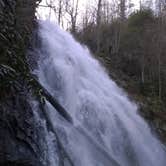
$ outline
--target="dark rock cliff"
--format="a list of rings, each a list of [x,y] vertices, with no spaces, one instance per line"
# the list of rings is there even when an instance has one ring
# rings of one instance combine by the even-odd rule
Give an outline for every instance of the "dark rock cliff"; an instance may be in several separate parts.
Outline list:
[[[41,124],[36,118],[34,112],[37,111],[42,111],[33,107],[32,100],[39,104],[33,94],[29,87],[27,79],[29,74],[29,70],[26,59],[26,51],[30,48],[29,41],[33,31],[36,25],[35,20],[35,10],[39,1],[37,0],[0,0],[0,165],[5,166],[41,166],[46,163],[45,158],[45,151],[46,147],[42,144],[45,140],[44,133],[44,129]]]
[[[28,93],[26,89],[22,89],[22,93],[14,92],[16,93],[11,92],[10,91],[8,96],[4,96],[6,101],[0,104],[0,109],[1,113],[0,120],[0,165],[11,166],[9,165],[15,166],[19,165],[24,166],[24,165],[29,166],[35,166],[42,165],[40,162],[43,156],[42,155],[42,151],[41,147],[43,147],[42,143],[44,140],[40,124],[36,121],[33,108],[29,102],[29,101],[33,101],[32,100]]]

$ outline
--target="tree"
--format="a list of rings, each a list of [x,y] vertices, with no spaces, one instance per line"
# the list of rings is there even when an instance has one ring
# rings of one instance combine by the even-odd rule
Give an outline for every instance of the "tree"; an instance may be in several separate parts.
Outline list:
[[[62,6],[63,8],[62,4],[62,0],[59,0],[58,7],[59,7],[58,14],[58,20],[59,26],[61,24],[62,12]]]
[[[97,11],[96,21],[97,27],[97,49],[96,54],[99,54],[100,48],[100,32],[101,18],[101,11],[102,5],[101,7],[102,3],[102,0],[98,0]]]
[[[120,14],[120,18],[122,22],[125,20],[126,16],[126,0],[120,0],[120,6],[119,4],[120,12],[119,10]]]
[[[162,15],[161,14],[165,8],[166,6],[166,1],[164,0],[156,0],[156,8],[158,15]]]
[[[56,8],[53,6],[53,2],[55,1],[51,0],[46,0],[46,4],[49,8],[49,13],[48,17],[50,20],[51,16],[51,13],[52,9]]]
[[[78,13],[78,8],[79,0],[66,0],[66,6],[65,6],[67,14],[68,14],[69,18],[69,22],[71,25],[71,31],[74,35],[76,32],[76,28]]]
[[[56,11],[54,8],[55,15],[56,14],[57,14],[58,24],[63,27],[63,20],[66,13],[65,8],[66,0],[58,0],[57,3]]]

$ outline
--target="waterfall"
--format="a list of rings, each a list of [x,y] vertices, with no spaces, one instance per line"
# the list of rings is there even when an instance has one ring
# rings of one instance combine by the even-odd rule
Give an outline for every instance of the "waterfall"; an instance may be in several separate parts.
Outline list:
[[[57,113],[50,103],[46,102],[45,108],[50,120],[56,134],[51,131],[48,135],[48,145],[49,166],[57,166],[61,165],[68,166],[137,166],[164,166],[166,162],[166,153],[163,146],[151,132],[150,128],[140,116],[137,111],[137,105],[129,100],[123,90],[118,87],[114,81],[110,78],[105,70],[95,58],[93,57],[88,49],[77,42],[69,33],[62,30],[57,26],[47,21],[41,21],[39,27],[39,33],[41,40],[41,47],[38,51],[39,53],[38,68],[35,72],[40,82],[48,91],[51,95],[57,99],[60,104],[64,107],[73,119],[73,124],[68,123],[61,115]],[[57,143],[54,142],[58,140],[62,148],[58,148]]]

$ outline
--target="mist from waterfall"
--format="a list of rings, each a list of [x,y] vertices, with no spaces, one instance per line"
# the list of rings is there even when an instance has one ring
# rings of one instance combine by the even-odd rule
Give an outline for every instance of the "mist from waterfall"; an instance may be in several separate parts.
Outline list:
[[[63,155],[58,147],[54,146],[57,139],[54,136],[52,132],[50,131],[47,137],[47,143],[49,147],[47,151],[49,158],[48,166],[57,166],[62,165],[67,166],[71,165],[78,166],[166,166],[166,153],[163,146],[151,132],[150,128],[146,123],[139,115],[137,111],[137,105],[130,101],[126,95],[115,83],[108,75],[104,68],[100,64],[91,54],[88,49],[77,42],[69,33],[62,30],[57,26],[47,21],[40,21],[39,34],[42,42],[39,54],[38,69],[35,71],[42,85],[59,101],[72,117],[74,122],[72,125],[62,118],[48,102],[45,106],[58,137],[63,146],[67,155]]]

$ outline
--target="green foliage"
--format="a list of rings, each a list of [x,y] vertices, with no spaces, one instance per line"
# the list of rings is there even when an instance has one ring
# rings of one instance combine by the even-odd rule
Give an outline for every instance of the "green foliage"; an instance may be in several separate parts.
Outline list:
[[[129,16],[128,21],[128,27],[129,29],[134,31],[135,30],[140,32],[144,30],[145,26],[147,26],[149,24],[151,25],[154,21],[155,18],[152,10],[148,9],[144,9],[146,10],[141,10],[133,13]]]

